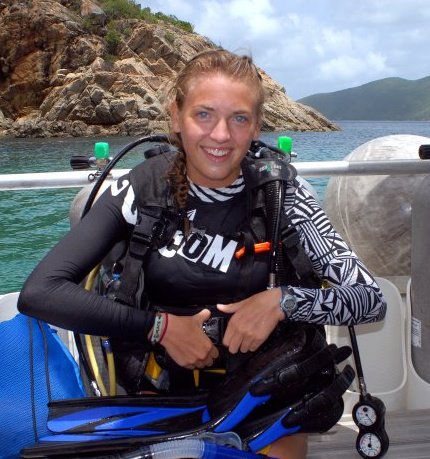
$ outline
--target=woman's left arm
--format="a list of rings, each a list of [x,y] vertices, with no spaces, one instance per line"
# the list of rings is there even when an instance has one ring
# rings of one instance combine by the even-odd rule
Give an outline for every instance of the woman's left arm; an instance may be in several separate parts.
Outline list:
[[[297,305],[289,320],[296,322],[305,322],[323,325],[350,325],[382,320],[386,312],[386,302],[380,289],[371,273],[357,257],[342,238],[335,230],[324,212],[311,194],[300,185],[293,194],[287,195],[285,202],[285,211],[297,230],[302,244],[320,278],[330,285],[326,288],[291,287],[297,300]],[[217,306],[220,311],[232,315],[223,339],[223,343],[231,353],[254,351],[264,342],[279,322],[286,318],[280,307],[280,289],[276,288],[260,292],[239,302]]]
[[[291,317],[292,321],[299,321],[329,325],[349,325],[353,324],[375,322],[383,319],[386,312],[386,303],[382,293],[373,276],[363,263],[355,254],[333,227],[323,210],[306,188],[300,185],[292,196],[286,198],[286,212],[299,234],[301,242],[312,263],[317,274],[330,285],[326,288],[317,289],[293,287],[294,293],[298,301],[298,307]]]

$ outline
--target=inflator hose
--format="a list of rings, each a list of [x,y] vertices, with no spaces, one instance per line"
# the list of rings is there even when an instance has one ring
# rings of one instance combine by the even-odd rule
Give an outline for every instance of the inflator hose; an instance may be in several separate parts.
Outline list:
[[[280,248],[280,229],[281,215],[283,203],[283,186],[281,181],[277,180],[278,181],[269,182],[265,187],[265,197],[267,213],[267,238],[271,243],[271,249],[270,264],[268,288],[273,288],[279,286],[279,265],[278,261],[281,257],[278,256]]]

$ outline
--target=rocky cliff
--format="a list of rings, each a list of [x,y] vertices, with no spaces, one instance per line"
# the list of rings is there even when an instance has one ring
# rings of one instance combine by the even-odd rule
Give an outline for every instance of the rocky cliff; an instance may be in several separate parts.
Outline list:
[[[193,54],[206,48],[215,47],[208,39],[161,21],[155,22],[133,19],[108,20],[102,5],[93,0],[0,0],[0,136],[26,137],[122,135],[144,135],[155,132],[166,132],[166,118],[160,99],[166,84]],[[336,126],[316,111],[289,98],[282,87],[262,71],[269,97],[265,109],[265,130],[336,130]]]

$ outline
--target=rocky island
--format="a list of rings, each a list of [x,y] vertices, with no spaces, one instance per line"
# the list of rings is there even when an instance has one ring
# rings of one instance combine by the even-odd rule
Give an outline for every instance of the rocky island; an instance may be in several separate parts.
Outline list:
[[[121,17],[106,9],[103,1],[89,0],[1,0],[0,5],[0,137],[58,137],[63,136],[146,135],[150,133],[166,132],[167,124],[162,102],[162,95],[169,81],[191,56],[202,50],[216,47],[209,39],[152,15],[151,20],[129,17]],[[291,100],[282,86],[261,70],[268,95],[263,129],[267,131],[326,131],[339,129],[334,124],[312,108]],[[140,8],[132,2],[132,8]]]

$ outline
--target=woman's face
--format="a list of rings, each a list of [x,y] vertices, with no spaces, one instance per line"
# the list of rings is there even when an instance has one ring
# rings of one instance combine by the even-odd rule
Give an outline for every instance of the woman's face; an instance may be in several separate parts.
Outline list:
[[[215,74],[193,80],[188,88],[183,105],[180,110],[174,103],[171,110],[173,130],[180,134],[186,155],[187,174],[194,184],[214,188],[229,186],[240,174],[240,164],[248,149],[252,140],[258,138],[260,127],[260,119],[257,109],[256,97],[249,85],[221,74]]]

